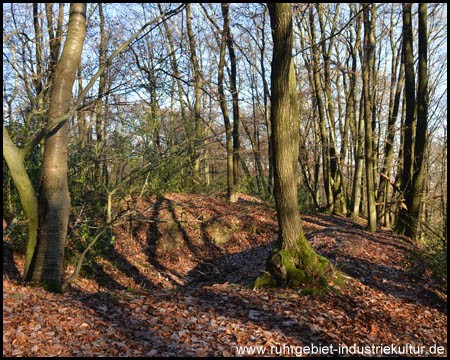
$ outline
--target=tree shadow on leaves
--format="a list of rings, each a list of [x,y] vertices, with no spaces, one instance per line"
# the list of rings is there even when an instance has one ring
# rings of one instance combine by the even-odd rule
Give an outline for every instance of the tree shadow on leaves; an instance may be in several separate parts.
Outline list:
[[[21,282],[21,275],[19,271],[16,266],[14,259],[14,249],[12,245],[7,242],[8,241],[3,240],[3,274],[7,276],[9,280],[19,283]]]
[[[339,264],[340,270],[350,276],[358,279],[365,285],[409,302],[419,303],[434,308],[443,313],[447,314],[447,301],[429,289],[425,281],[403,270],[398,269],[385,265],[376,264],[365,259],[359,258],[343,254],[344,261]]]

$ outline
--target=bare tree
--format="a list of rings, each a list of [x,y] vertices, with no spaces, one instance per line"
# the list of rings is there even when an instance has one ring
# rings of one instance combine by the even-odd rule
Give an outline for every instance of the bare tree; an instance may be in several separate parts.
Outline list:
[[[271,111],[274,170],[274,189],[279,227],[278,243],[269,256],[267,271],[264,275],[256,279],[255,288],[276,283],[293,287],[298,287],[306,283],[316,282],[321,287],[326,287],[332,273],[332,269],[327,259],[316,254],[307,241],[301,226],[297,195],[298,153],[299,149],[299,116],[295,74],[292,53],[293,33],[291,4],[268,3],[274,46],[272,63],[271,86]]]

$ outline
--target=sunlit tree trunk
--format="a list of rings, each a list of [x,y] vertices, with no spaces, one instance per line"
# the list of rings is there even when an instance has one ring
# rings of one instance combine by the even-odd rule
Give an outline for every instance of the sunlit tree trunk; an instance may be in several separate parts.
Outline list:
[[[415,78],[413,48],[413,40],[411,10],[411,3],[405,3],[403,6],[403,54],[405,65],[405,112],[403,145],[402,149],[403,155],[403,166],[401,178],[401,184],[400,188],[405,197],[406,208],[402,206],[399,212],[396,227],[396,231],[401,234],[411,234],[411,229],[410,225],[411,221],[409,211],[410,207],[408,202],[409,196],[412,192],[413,170],[413,160],[415,152],[414,147],[415,111],[416,106],[415,89]]]
[[[45,150],[39,189],[39,236],[35,261],[32,262],[32,282],[52,291],[61,291],[63,272],[63,263],[65,242],[70,211],[70,196],[68,187],[67,168],[68,134],[69,122],[66,120],[49,133],[46,139]],[[75,3],[70,5],[70,14],[68,31],[66,40],[62,54],[56,70],[55,77],[50,99],[49,122],[66,114],[69,108],[72,97],[72,88],[75,78],[77,68],[80,62],[86,30],[86,5],[82,3]]]
[[[364,50],[363,79],[364,107],[365,142],[365,154],[366,176],[367,201],[368,205],[368,227],[369,231],[375,232],[377,227],[377,223],[375,197],[375,183],[373,173],[374,162],[373,139],[372,127],[370,122],[371,118],[371,98],[369,93],[370,85],[370,81],[374,79],[371,75],[372,64],[374,60],[375,35],[373,31],[374,17],[374,12],[372,11],[372,17],[369,20],[369,9],[366,5],[364,9]],[[374,4],[372,4],[372,10],[373,10]]]
[[[357,62],[357,56],[358,50],[361,54],[361,22],[362,18],[359,14],[355,20],[356,25],[355,28],[356,37],[354,46],[352,43],[353,37],[351,31],[350,38],[350,55],[352,59],[349,97],[346,114],[348,110],[351,114],[350,126],[351,125],[353,137],[353,149],[355,165],[354,169],[352,189],[351,206],[350,216],[356,220],[359,218],[359,209],[361,198],[360,188],[363,163],[362,154],[363,150],[362,146],[363,142],[363,129],[361,112],[362,98],[362,93],[360,100],[360,110],[357,117],[357,110],[356,82],[357,78],[356,74]]]
[[[418,46],[418,52],[419,58],[417,100],[417,120],[413,164],[413,176],[411,193],[406,195],[411,224],[405,234],[412,238],[416,238],[418,234],[418,221],[420,213],[420,209],[424,188],[424,177],[425,173],[424,160],[427,140],[428,92],[427,53],[428,44],[427,27],[427,3],[419,3],[419,23]]]
[[[25,268],[23,276],[24,279],[30,278],[29,271],[33,255],[36,247],[38,236],[38,202],[36,193],[26,170],[24,161],[27,154],[24,150],[15,146],[10,137],[4,125],[3,127],[3,155],[9,169],[10,173],[19,195],[21,205],[27,219],[28,235],[25,263]]]
[[[270,139],[272,135],[271,124],[269,116],[270,112],[268,99],[270,95],[268,85],[265,74],[264,58],[265,50],[265,31],[264,31],[266,19],[266,11],[264,11],[263,18],[263,22],[261,28],[261,45],[259,57],[261,66],[261,72],[263,84],[264,106],[264,120],[266,125],[267,131],[267,138]],[[269,169],[267,185],[267,195],[272,194],[273,190],[273,155],[272,144],[270,140],[268,143],[268,153]]]
[[[232,130],[229,118],[227,104],[225,98],[223,83],[224,81],[224,76],[225,56],[227,32],[226,31],[228,18],[224,16],[224,27],[222,31],[222,40],[220,46],[218,77],[218,88],[220,105],[224,119],[226,135],[227,168],[227,197],[230,202],[235,202],[237,199],[233,177],[233,158],[232,135]]]
[[[187,31],[189,40],[190,48],[190,54],[191,62],[193,66],[194,74],[194,91],[195,95],[194,108],[194,136],[195,142],[199,139],[201,131],[201,116],[200,112],[201,100],[201,77],[195,41],[192,28],[191,21],[191,14],[189,2],[186,6]],[[195,145],[193,149],[194,175],[197,178],[199,173],[200,167],[200,162],[199,151]]]
[[[335,131],[335,112],[334,101],[331,92],[331,73],[330,69],[331,57],[331,52],[335,36],[328,39],[328,48],[327,46],[325,26],[323,19],[323,4],[314,3],[318,14],[319,22],[321,30],[320,46],[323,60],[323,65],[319,71],[324,74],[324,95],[326,112],[329,129],[329,172],[331,187],[333,194],[333,211],[339,213],[347,213],[346,201],[342,171],[337,150]],[[330,22],[331,29],[331,33],[335,33],[339,6],[337,2],[334,17]]]
[[[237,186],[239,179],[239,152],[240,148],[239,129],[240,117],[237,84],[237,62],[233,44],[233,40],[229,24],[229,4],[225,3],[222,3],[222,9],[223,19],[227,18],[226,25],[228,26],[224,29],[227,34],[227,46],[230,58],[231,71],[230,84],[230,88],[232,96],[233,118],[233,129],[232,133],[233,141],[233,177],[234,185]]]
[[[296,82],[292,54],[293,33],[291,8],[290,4],[268,3],[274,46],[273,51],[271,85],[271,106],[272,138],[274,154],[274,189],[279,227],[279,233],[278,244],[271,253],[268,262],[268,271],[256,280],[255,287],[276,283],[293,287],[301,286],[305,283],[310,283],[317,279],[319,285],[326,286],[331,269],[327,260],[319,256],[312,250],[305,237],[301,226],[297,194],[299,136],[299,116],[297,100]]]
[[[106,118],[102,115],[103,101],[102,100],[106,85],[106,71],[100,77],[98,85],[98,90],[95,108],[95,127],[96,137],[95,154],[96,152],[94,177],[95,181],[102,183],[102,162],[104,161],[103,150],[103,145],[104,141],[103,136],[103,129],[102,122],[106,122]],[[100,22],[100,33],[99,56],[99,68],[104,64],[106,58],[105,53],[105,23],[102,4],[100,2],[98,6]]]
[[[183,98],[183,90],[182,88],[180,74],[177,61],[176,56],[175,48],[171,33],[168,26],[168,22],[164,20],[163,24],[165,31],[170,52],[173,75],[176,81],[179,101],[180,103],[180,107],[181,115],[184,126],[187,139],[189,144],[189,148],[191,148],[191,139],[189,130],[190,126],[187,121],[186,115],[185,104]],[[160,4],[157,4],[161,15],[165,14]]]
[[[313,44],[311,48],[312,54],[313,87],[314,91],[317,108],[319,115],[319,126],[322,145],[322,153],[323,173],[325,192],[327,203],[326,207],[328,212],[333,212],[334,208],[334,200],[332,188],[331,166],[330,155],[330,145],[328,137],[328,133],[326,127],[326,120],[324,108],[325,108],[323,103],[320,91],[321,88],[319,72],[320,72],[319,65],[319,58],[315,34],[315,23],[312,9],[312,5],[310,5],[309,12],[309,18],[311,34],[311,43]]]
[[[383,167],[380,174],[379,189],[377,196],[377,212],[379,219],[383,211],[385,212],[385,226],[388,226],[389,220],[389,210],[382,205],[388,198],[388,191],[389,183],[386,178],[390,176],[394,158],[394,145],[396,130],[396,123],[400,106],[400,99],[404,83],[404,65],[403,56],[395,54],[396,50],[392,35],[393,29],[390,33],[391,47],[393,54],[392,73],[391,78],[390,99],[388,125],[385,143]],[[397,63],[400,61],[400,71],[397,70]],[[398,79],[395,78],[398,72]],[[386,177],[382,176],[383,173]]]
[[[47,23],[47,29],[49,41],[50,52],[48,58],[48,68],[44,70],[44,52],[42,48],[43,34],[43,29],[41,25],[41,20],[43,14],[39,12],[39,4],[33,3],[33,21],[36,39],[36,45],[35,49],[36,53],[36,71],[38,76],[33,82],[36,93],[36,107],[39,111],[41,120],[44,123],[46,119],[50,94],[53,84],[54,76],[59,55],[61,44],[63,20],[64,14],[63,15],[64,3],[59,3],[59,14],[57,20],[56,32],[53,23],[54,18],[53,11],[53,3],[45,3],[45,12]],[[42,139],[40,145],[41,156],[44,155],[45,139]]]

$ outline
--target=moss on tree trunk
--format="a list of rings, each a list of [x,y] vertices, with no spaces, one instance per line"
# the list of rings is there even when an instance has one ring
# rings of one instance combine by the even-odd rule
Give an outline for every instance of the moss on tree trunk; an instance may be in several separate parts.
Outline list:
[[[258,288],[269,285],[278,285],[296,288],[306,285],[321,289],[328,287],[329,280],[333,278],[333,268],[326,258],[317,255],[308,243],[302,229],[298,203],[297,191],[299,139],[299,114],[298,110],[295,73],[291,54],[293,37],[291,8],[291,4],[273,4],[268,4],[274,43],[271,82],[272,88],[271,111],[274,176],[274,189],[279,227],[279,238],[277,246],[273,249],[268,259],[266,272],[255,281],[254,287]]]
[[[302,235],[297,239],[298,249],[283,250],[278,244],[270,253],[267,263],[267,268],[263,275],[257,278],[253,288],[259,288],[267,286],[279,286],[291,288],[312,288],[320,290],[328,288],[329,281],[338,283],[338,276],[332,266],[326,258],[315,253],[308,243],[305,237]]]

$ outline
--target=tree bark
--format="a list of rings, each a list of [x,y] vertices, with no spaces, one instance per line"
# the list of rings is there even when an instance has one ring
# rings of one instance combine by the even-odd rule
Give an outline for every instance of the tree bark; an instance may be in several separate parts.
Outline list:
[[[29,271],[33,255],[36,247],[38,235],[38,199],[30,179],[26,170],[24,160],[27,153],[22,149],[15,146],[10,137],[4,125],[3,128],[3,155],[9,169],[12,178],[18,192],[22,208],[27,219],[28,232],[28,236],[25,263],[25,267],[23,276],[23,280],[29,277]]]
[[[96,152],[95,167],[94,178],[102,183],[102,165],[101,167],[102,156],[101,156],[103,145],[103,131],[102,122],[107,120],[102,118],[102,112],[103,102],[102,100],[106,85],[106,70],[100,77],[98,86],[98,90],[95,108],[95,127],[96,137],[95,154]],[[103,7],[101,3],[99,3],[98,6],[100,22],[100,33],[99,56],[99,68],[105,63],[105,45],[105,36]]]
[[[201,116],[200,112],[201,98],[201,77],[199,65],[197,56],[196,51],[196,46],[191,24],[191,16],[190,5],[189,2],[186,7],[187,30],[189,41],[191,62],[193,66],[194,70],[194,82],[195,80],[194,89],[195,96],[194,109],[194,144],[200,136]],[[193,160],[194,164],[194,175],[197,179],[200,168],[200,161],[199,152],[194,145],[192,153]]]
[[[398,216],[396,227],[397,232],[404,235],[411,234],[410,219],[409,209],[411,204],[409,202],[412,191],[413,171],[413,160],[415,152],[414,147],[415,109],[416,104],[415,91],[415,79],[413,49],[413,39],[411,13],[411,3],[405,3],[403,6],[403,53],[405,64],[405,105],[406,111],[404,123],[403,154],[403,166],[401,178],[401,184],[400,188],[404,195],[406,202],[406,209],[401,206]]]
[[[418,232],[418,222],[420,213],[420,209],[424,188],[424,178],[425,172],[424,159],[427,140],[428,92],[427,55],[428,42],[427,29],[427,3],[419,3],[419,22],[418,45],[419,66],[418,71],[417,108],[417,118],[415,142],[414,147],[413,170],[412,189],[411,193],[407,195],[407,203],[411,222],[410,226],[405,234],[413,239],[417,238]]]
[[[400,104],[400,99],[403,88],[404,80],[404,66],[403,55],[395,56],[395,46],[392,37],[392,30],[391,33],[391,47],[393,54],[393,60],[391,81],[389,113],[388,124],[385,144],[383,168],[380,173],[379,188],[377,196],[377,204],[378,221],[384,210],[385,214],[385,226],[388,226],[389,210],[384,207],[383,202],[387,202],[388,194],[388,184],[386,177],[389,179],[394,157],[394,144],[396,131],[395,126],[397,120]],[[400,70],[398,71],[397,70],[397,63],[400,62]],[[398,80],[396,80],[397,71],[398,75]],[[380,174],[387,175],[385,177]]]
[[[363,166],[363,122],[362,118],[364,98],[362,93],[361,93],[359,104],[360,111],[359,109],[358,119],[356,119],[356,107],[357,105],[356,94],[354,94],[353,104],[354,124],[354,147],[355,169],[353,178],[351,210],[351,218],[355,220],[359,219],[359,211],[361,200],[361,182]],[[356,57],[358,51],[362,61],[361,40],[361,30],[362,16],[358,15],[356,19],[356,43],[351,52],[352,60],[352,81],[356,81]]]
[[[333,212],[334,208],[334,200],[332,188],[330,152],[330,147],[326,125],[326,121],[323,102],[320,92],[321,84],[320,86],[319,67],[319,58],[315,35],[315,27],[314,18],[312,10],[312,5],[310,5],[309,12],[309,18],[311,34],[311,43],[313,44],[311,48],[312,54],[313,87],[314,91],[317,108],[319,115],[319,126],[322,145],[322,153],[323,173],[325,192],[327,203],[326,208],[329,213]]]
[[[297,100],[296,81],[292,53],[293,36],[291,4],[268,3],[274,46],[273,51],[271,85],[271,112],[274,167],[274,189],[279,227],[278,244],[269,256],[267,272],[256,280],[255,288],[276,283],[290,287],[299,287],[306,283],[313,283],[322,287],[327,285],[330,273],[332,269],[327,260],[319,256],[312,250],[305,237],[301,226],[297,194],[298,161],[299,141],[299,114]]]
[[[261,28],[261,44],[259,57],[261,68],[261,74],[263,83],[264,105],[264,120],[266,125],[268,142],[268,152],[269,170],[267,184],[267,194],[268,196],[273,193],[273,158],[272,143],[270,140],[272,131],[269,116],[270,109],[269,108],[269,102],[268,100],[270,96],[267,82],[265,74],[264,56],[265,52],[265,33],[266,11],[265,9],[262,20],[263,22]]]
[[[55,128],[46,138],[46,142],[39,189],[39,235],[35,262],[32,266],[32,282],[39,285],[48,290],[60,292],[62,283],[64,250],[70,211],[70,197],[67,176],[67,160],[68,132],[69,124],[67,120]],[[70,7],[70,14],[68,32],[62,55],[57,67],[51,95],[48,122],[65,115],[68,110],[72,97],[72,88],[75,78],[77,68],[80,62],[86,30],[86,5],[82,3],[73,3]]]
[[[368,231],[375,232],[377,228],[377,222],[375,196],[375,180],[373,175],[374,163],[373,136],[371,122],[371,98],[369,93],[370,83],[373,78],[371,75],[371,71],[374,58],[375,35],[373,31],[374,17],[373,11],[370,20],[369,17],[369,8],[366,6],[363,13],[364,17],[364,50],[363,79],[364,107],[365,142],[365,154],[366,176],[367,201],[368,205]],[[372,4],[372,9],[376,5]]]
[[[322,70],[324,75],[324,93],[326,112],[329,128],[329,172],[331,187],[333,194],[333,212],[342,213],[347,214],[346,200],[344,188],[344,182],[336,145],[335,132],[335,113],[333,101],[331,93],[331,76],[330,72],[331,52],[334,40],[334,36],[328,40],[328,48],[325,40],[326,36],[325,27],[323,19],[323,15],[322,4],[315,3],[318,15],[321,31],[320,43],[323,62],[323,66]],[[335,33],[339,6],[337,2],[336,7],[335,15],[333,19],[331,33]],[[318,72],[316,76],[320,76]]]
[[[221,109],[224,119],[226,135],[227,168],[227,199],[231,202],[237,202],[237,195],[235,191],[235,187],[233,177],[233,158],[232,135],[232,130],[229,118],[226,100],[225,99],[224,88],[223,88],[226,42],[227,35],[226,28],[227,28],[229,19],[224,16],[224,27],[222,31],[222,37],[219,60],[218,79],[218,84],[219,100]]]

